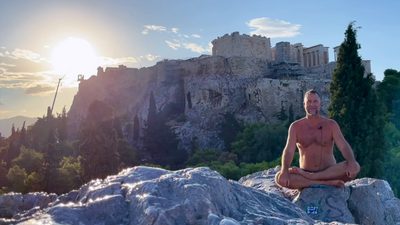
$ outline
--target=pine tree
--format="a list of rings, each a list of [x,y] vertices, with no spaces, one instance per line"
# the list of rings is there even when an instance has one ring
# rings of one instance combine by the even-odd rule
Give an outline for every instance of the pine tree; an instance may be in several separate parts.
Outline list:
[[[225,145],[225,151],[226,151],[230,152],[232,149],[231,144],[236,140],[237,134],[243,131],[245,127],[246,126],[242,123],[241,123],[235,118],[234,114],[228,112],[228,113],[223,114],[224,120],[225,121],[220,124],[220,128],[219,137],[224,141]]]
[[[44,158],[43,170],[42,172],[44,176],[45,186],[45,190],[50,193],[54,193],[57,192],[57,184],[60,182],[57,182],[58,177],[57,170],[60,159],[59,150],[56,146],[57,141],[54,132],[53,128],[49,129],[47,145],[43,150]]]
[[[166,118],[162,112],[157,115],[155,101],[154,96],[152,91],[150,95],[149,105],[149,109],[147,121],[147,125],[145,131],[144,138],[144,143],[146,151],[140,157],[150,163],[163,166],[164,167],[169,165],[171,169],[175,169],[182,165],[188,156],[184,150],[178,149],[178,144],[179,142],[176,134],[172,128],[166,124]]]
[[[58,117],[58,129],[59,139],[60,141],[64,141],[67,140],[68,136],[67,127],[67,115],[65,105],[62,110],[61,116]]]
[[[117,151],[117,134],[113,126],[113,110],[108,104],[102,101],[94,100],[90,105],[88,115],[82,122],[80,130],[80,139],[81,143],[80,147],[81,158],[80,163],[82,166],[82,174],[85,181],[89,181],[93,179],[104,178],[109,175],[118,173],[119,158]]]
[[[139,136],[140,127],[139,122],[138,115],[136,114],[134,118],[133,133],[133,140],[136,140],[134,141],[138,140]]]
[[[333,74],[333,79],[330,85],[331,103],[328,108],[330,118],[334,119],[339,125],[344,136],[352,148],[356,159],[361,166],[360,177],[365,176],[379,178],[382,176],[383,146],[384,148],[383,125],[382,108],[377,99],[376,93],[372,86],[374,82],[372,74],[365,75],[365,70],[358,52],[361,47],[356,38],[357,29],[353,27],[355,22],[349,24],[345,34],[345,39],[340,48],[337,66]],[[337,157],[341,155],[336,152]]]
[[[20,145],[22,146],[29,147],[28,144],[27,136],[26,131],[25,122],[27,121],[24,121],[23,124],[21,131],[20,138]]]
[[[289,108],[289,114],[288,119],[285,125],[285,127],[289,128],[292,123],[293,123],[295,119],[294,118],[293,105],[291,104]]]
[[[11,166],[11,161],[17,157],[19,156],[20,152],[19,134],[19,131],[15,131],[15,127],[13,123],[12,125],[12,132],[10,137],[9,138],[9,145],[5,157],[4,162],[5,160],[7,168],[8,170]]]

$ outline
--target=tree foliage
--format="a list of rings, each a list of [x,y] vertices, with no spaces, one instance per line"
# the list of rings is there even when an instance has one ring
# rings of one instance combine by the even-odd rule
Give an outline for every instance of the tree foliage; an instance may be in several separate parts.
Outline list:
[[[243,131],[245,126],[236,119],[234,114],[228,112],[224,114],[223,115],[224,120],[220,125],[220,130],[219,134],[220,138],[224,141],[225,147],[225,151],[231,151],[232,149],[231,145],[236,139],[236,137],[238,133]]]
[[[12,166],[18,166],[21,168],[25,169],[25,171],[29,174],[33,172],[39,171],[42,167],[43,162],[44,162],[43,158],[43,154],[35,151],[34,149],[29,149],[23,146],[22,145],[20,155],[12,161]]]
[[[394,193],[396,197],[400,197],[400,179],[399,175],[400,167],[400,132],[393,123],[389,122],[385,127],[384,132],[386,136],[386,145],[384,169],[383,179],[387,180],[391,186]]]
[[[237,137],[237,139],[232,145],[232,152],[238,155],[240,161],[248,163],[256,163],[264,161],[270,161],[274,160],[280,156],[285,145],[287,136],[287,129],[281,125],[276,125],[274,126],[267,123],[259,122],[257,123],[247,124],[243,132],[240,132]]]
[[[367,176],[378,178],[382,176],[382,167],[384,141],[383,132],[383,125],[382,108],[378,102],[376,93],[372,86],[374,82],[372,74],[365,75],[365,70],[358,52],[360,45],[356,39],[356,34],[357,30],[353,27],[355,23],[350,23],[345,33],[345,39],[340,48],[337,66],[333,74],[333,79],[330,85],[331,103],[328,108],[330,118],[334,119],[340,125],[343,135],[353,149],[356,159],[362,167],[360,174],[361,177]]]
[[[99,178],[103,179],[107,176],[118,172],[119,161],[119,157],[117,153],[117,134],[113,126],[113,112],[112,108],[102,101],[96,100],[90,104],[87,117],[82,122],[80,130],[80,140],[82,144],[80,146],[80,152],[82,157],[80,163],[82,166],[82,174],[85,181],[88,181]]]
[[[149,105],[149,109],[147,121],[143,139],[146,151],[142,152],[141,156],[142,160],[148,163],[153,164],[160,165],[163,167],[169,165],[171,169],[177,169],[182,167],[188,156],[187,152],[183,149],[178,148],[179,141],[177,135],[174,130],[171,126],[167,125],[167,118],[163,112],[157,113],[153,91],[150,95]]]

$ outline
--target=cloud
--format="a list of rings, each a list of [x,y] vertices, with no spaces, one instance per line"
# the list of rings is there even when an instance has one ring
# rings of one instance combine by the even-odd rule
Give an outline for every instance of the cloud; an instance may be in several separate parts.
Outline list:
[[[161,56],[160,55],[154,56],[150,54],[147,54],[146,57],[148,61],[152,61],[156,59],[156,58],[160,58]]]
[[[173,33],[178,33],[179,28],[173,28],[171,29]]]
[[[0,102],[0,106],[4,106],[4,103]]]
[[[201,36],[196,34],[191,35],[196,38],[201,38]]]
[[[146,25],[145,28],[147,28],[149,30],[164,31],[166,31],[166,28],[162,26],[152,25]]]
[[[252,19],[250,22],[246,23],[250,28],[251,29],[256,29],[249,34],[254,35],[261,35],[270,38],[288,37],[292,37],[296,36],[300,34],[299,30],[301,26],[302,25],[296,24],[292,24],[288,22],[282,20],[272,19],[265,17],[260,18]]]
[[[5,57],[8,57],[14,59],[25,59],[38,63],[40,63],[41,61],[45,61],[50,62],[46,59],[39,56],[41,55],[37,53],[35,53],[29,50],[16,48],[13,52],[6,51],[5,53]]]
[[[170,47],[175,50],[178,50],[179,46],[180,47],[182,46],[178,43],[173,43],[169,41],[165,41],[169,46]]]
[[[38,63],[34,61],[25,58],[7,57],[1,57],[0,55],[0,67],[1,67],[5,68],[8,72],[13,73],[33,73],[38,72],[49,71],[53,70],[53,65],[49,62],[45,61],[41,61],[41,63]]]
[[[1,46],[0,48],[2,49],[6,49],[6,47]]]
[[[152,25],[147,25],[143,26],[146,28],[143,32],[142,30],[142,34],[148,34],[149,29],[150,30],[159,31],[165,31],[167,30],[166,27],[162,26]]]
[[[39,96],[43,96],[47,95],[51,92],[53,92],[55,91],[55,87],[54,86],[44,85],[36,85],[36,86],[26,89],[25,94],[36,96],[39,95]]]
[[[189,38],[189,36],[187,35],[182,35],[186,38]]]
[[[186,49],[190,49],[192,51],[200,53],[210,53],[212,49],[212,45],[213,44],[209,43],[207,48],[204,47],[194,43],[184,43],[183,45]]]
[[[0,110],[0,114],[6,114],[12,112],[10,111],[4,110]]]
[[[54,80],[54,75],[49,72],[37,72],[33,73],[17,72],[11,72],[6,68],[2,66],[0,66],[0,88],[21,88],[26,89],[34,86],[38,84],[49,84],[53,82]]]

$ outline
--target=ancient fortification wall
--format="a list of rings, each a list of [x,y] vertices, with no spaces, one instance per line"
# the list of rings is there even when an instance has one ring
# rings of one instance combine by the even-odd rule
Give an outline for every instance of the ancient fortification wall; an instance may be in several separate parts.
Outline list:
[[[151,67],[137,69],[124,66],[103,68],[99,67],[97,76],[93,76],[87,80],[81,79],[79,90],[68,113],[70,119],[69,130],[72,138],[76,138],[80,122],[87,114],[87,110],[92,101],[96,99],[105,101],[114,108],[114,114],[123,118],[122,125],[133,124],[133,118],[138,115],[140,125],[143,129],[148,113],[150,92],[154,94],[157,110],[161,112],[173,106],[175,110],[186,118],[185,122],[173,123],[181,139],[181,147],[185,148],[190,145],[193,137],[197,137],[201,149],[208,148],[223,148],[223,142],[218,138],[219,124],[223,121],[222,114],[228,112],[233,113],[237,119],[248,122],[267,121],[274,124],[279,122],[277,116],[282,107],[287,111],[291,106],[295,116],[304,116],[304,111],[302,103],[304,93],[311,88],[318,90],[322,96],[322,105],[321,114],[328,115],[327,107],[330,103],[329,86],[337,62],[329,62],[327,55],[328,48],[321,45],[306,48],[300,43],[292,45],[288,42],[278,42],[273,49],[270,45],[270,39],[259,36],[240,35],[237,31],[230,35],[226,35],[213,41],[213,55],[185,60],[164,60]],[[370,71],[370,60],[363,61],[366,68],[366,72]]]

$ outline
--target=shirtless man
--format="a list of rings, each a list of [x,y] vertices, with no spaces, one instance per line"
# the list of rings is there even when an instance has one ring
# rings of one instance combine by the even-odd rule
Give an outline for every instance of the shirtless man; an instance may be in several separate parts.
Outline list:
[[[281,171],[276,174],[275,179],[276,183],[281,186],[292,189],[301,189],[315,185],[328,185],[343,188],[345,183],[355,178],[360,170],[360,166],[355,160],[352,149],[344,138],[337,123],[333,120],[324,117],[319,115],[321,104],[320,95],[312,89],[305,93],[303,102],[306,113],[306,117],[294,122],[290,126],[286,145],[283,151]],[[345,161],[337,164],[333,153],[333,148],[335,142],[344,157]],[[290,167],[296,150],[296,145],[299,150],[300,158],[300,168],[296,167]]]

